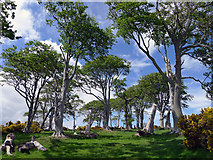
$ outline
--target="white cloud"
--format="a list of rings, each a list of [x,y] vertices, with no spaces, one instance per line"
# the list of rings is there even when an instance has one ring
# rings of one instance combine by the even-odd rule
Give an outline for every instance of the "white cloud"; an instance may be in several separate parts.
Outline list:
[[[17,35],[20,36],[25,39],[25,41],[33,40],[34,39],[38,40],[40,39],[40,35],[39,32],[36,31],[35,27],[36,19],[34,17],[33,13],[28,9],[26,7],[28,3],[32,3],[31,2],[23,0],[15,1],[16,5],[17,3],[17,7],[15,11],[15,18],[13,19],[11,19],[11,21],[14,26],[13,28],[16,30],[17,30]]]
[[[190,114],[194,113],[196,114],[200,113],[200,109],[203,108],[207,107],[211,107],[211,102],[210,100],[206,98],[206,92],[202,89],[201,88],[199,85],[194,86],[192,89],[191,87],[186,91],[190,94],[194,96],[193,100],[188,102],[189,108],[184,111]]]
[[[15,122],[18,120],[24,122],[28,119],[22,115],[29,110],[28,109],[25,103],[25,102],[24,98],[19,95],[15,90],[14,88],[5,84],[2,88],[2,86],[0,86],[0,92],[1,94],[0,99],[1,105],[0,114],[2,114],[2,119],[1,124],[4,124],[9,121]]]
[[[186,70],[192,70],[200,72],[200,71],[203,67],[203,66],[199,61],[192,58],[188,56],[183,56],[182,59],[184,63],[183,62],[182,68],[184,68]]]
[[[131,69],[136,73],[141,72],[142,69],[149,66],[152,66],[152,64],[148,62],[147,63],[145,59],[140,59],[142,60],[134,59],[136,60],[132,60],[131,63]]]

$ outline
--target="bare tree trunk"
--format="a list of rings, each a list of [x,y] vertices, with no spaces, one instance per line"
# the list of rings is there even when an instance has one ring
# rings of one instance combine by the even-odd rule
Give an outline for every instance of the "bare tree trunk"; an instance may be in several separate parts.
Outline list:
[[[119,122],[120,122],[120,118],[121,110],[118,110],[118,121],[117,127],[119,128],[120,127],[120,123]]]
[[[28,117],[27,123],[24,129],[25,134],[26,133],[30,133],[30,129],[33,119],[33,113],[32,108],[29,108]]]
[[[160,127],[163,128],[164,128],[164,112],[160,112]]]
[[[166,118],[165,128],[167,129],[170,129],[171,128],[170,117],[170,109],[169,108]]]
[[[144,108],[142,108],[140,112],[140,127],[142,130],[143,126],[144,114]]]
[[[54,110],[52,110],[49,118],[49,123],[48,130],[52,131],[52,123],[54,114]]]
[[[140,124],[139,120],[140,122],[140,109],[138,108],[136,108],[136,117],[137,125],[136,126],[138,130],[140,127],[139,122]]]
[[[73,130],[75,131],[76,126],[76,122],[75,111],[73,114]]]
[[[176,59],[175,72],[176,77],[175,82],[176,80],[174,87],[173,99],[173,103],[171,103],[171,107],[173,118],[173,130],[178,132],[178,126],[177,128],[178,119],[181,118],[182,113],[181,104],[180,106],[181,97],[180,99],[181,89],[181,53],[179,48],[176,44],[175,46],[175,55]]]
[[[147,132],[153,133],[154,131],[154,120],[156,112],[157,107],[156,104],[153,104],[152,106],[152,110],[150,115],[149,120],[145,128],[143,129],[146,129]]]
[[[52,136],[55,137],[65,137],[63,130],[63,116],[64,110],[66,99],[66,95],[69,83],[69,79],[68,81],[65,75],[63,78],[63,83],[62,87],[61,92],[60,104],[56,106],[55,113],[55,131]],[[66,71],[65,74],[67,74]]]
[[[104,107],[104,111],[103,122],[103,126],[104,130],[109,130],[109,125],[108,127],[109,119],[109,110],[106,102],[105,101]]]
[[[132,108],[129,104],[129,119],[133,118],[132,117]],[[134,128],[132,126],[132,121],[129,121],[129,125],[130,129]]]
[[[52,107],[51,107],[46,115],[43,120],[41,127],[41,129],[44,129],[44,126],[47,118],[54,108]]]
[[[129,130],[130,128],[128,120],[128,103],[126,99],[125,102],[125,125],[126,125],[125,129]]]

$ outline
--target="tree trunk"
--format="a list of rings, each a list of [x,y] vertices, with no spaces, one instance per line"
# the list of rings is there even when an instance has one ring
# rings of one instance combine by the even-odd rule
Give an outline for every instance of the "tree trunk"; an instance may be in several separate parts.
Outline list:
[[[29,109],[28,116],[28,118],[27,123],[24,129],[25,134],[26,133],[30,133],[31,132],[30,128],[34,117],[33,116],[33,111],[31,106]]]
[[[160,127],[163,128],[164,128],[164,112],[160,112]]]
[[[109,130],[109,125],[108,127],[109,119],[109,111],[108,106],[106,102],[106,100],[104,106],[104,111],[103,122],[103,126],[104,130]]]
[[[125,125],[126,125],[125,129],[129,130],[130,128],[128,121],[128,103],[126,99],[125,102]]]
[[[170,129],[171,128],[170,117],[170,109],[169,108],[166,118],[165,128],[167,129]]]
[[[120,116],[121,112],[119,109],[118,114],[118,121],[117,128],[121,127],[120,126],[120,122],[119,124],[120,120]]]
[[[142,108],[140,112],[140,127],[142,130],[143,126],[144,114],[144,108]]]
[[[132,126],[132,108],[129,104],[129,119],[131,119],[131,121],[129,121],[129,125],[130,129],[134,128]]]
[[[140,124],[139,120],[140,122],[140,109],[138,108],[134,109],[136,110],[136,117],[137,125],[136,126],[138,130],[140,127],[139,122]]]
[[[52,110],[49,118],[49,123],[48,130],[52,131],[52,123],[54,114],[54,110]]]
[[[46,115],[43,120],[41,127],[41,129],[44,129],[44,126],[47,118],[54,108],[52,107],[51,107]]]
[[[152,133],[154,132],[154,120],[156,112],[157,107],[156,104],[153,104],[152,106],[152,110],[150,115],[149,120],[145,128],[143,129],[146,129],[147,132]]]
[[[63,132],[63,116],[64,110],[66,99],[66,95],[69,83],[68,79],[67,81],[66,78],[67,77],[63,78],[63,83],[62,87],[61,92],[60,104],[58,105],[56,105],[55,114],[55,131],[52,136],[55,137],[65,137],[65,136]]]
[[[75,132],[76,125],[75,121],[76,123],[75,111],[73,114],[73,129]]]
[[[175,51],[176,63],[175,68],[176,82],[175,82],[173,98],[174,98],[171,107],[173,118],[173,127],[175,128],[173,128],[175,132],[178,132],[178,126],[177,128],[178,119],[181,118],[182,113],[181,104],[180,106],[181,97],[180,99],[181,95],[181,53],[179,48],[177,44],[176,46],[175,44]],[[176,43],[178,44],[178,42]]]

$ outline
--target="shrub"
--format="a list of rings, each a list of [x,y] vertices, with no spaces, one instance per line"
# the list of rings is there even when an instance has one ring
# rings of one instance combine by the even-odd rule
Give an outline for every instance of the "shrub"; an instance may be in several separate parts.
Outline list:
[[[160,129],[162,127],[155,125],[154,124],[154,129]]]
[[[78,126],[77,131],[81,131],[86,129],[86,126]]]
[[[193,149],[201,147],[208,149],[211,153],[213,150],[213,108],[205,108],[203,109],[202,109],[200,114],[196,114],[188,115],[188,117],[185,115],[180,118],[178,123],[178,127],[181,129],[183,134],[186,138],[183,143],[184,143],[185,146],[190,149]]]
[[[11,122],[7,122],[6,125],[7,126],[1,125],[1,129],[0,131],[4,134],[13,133],[11,132],[15,133],[19,133],[23,132],[23,128],[24,129],[26,125],[26,121],[25,123],[20,123],[22,122],[18,121],[15,123],[13,123],[10,121]],[[41,127],[40,129],[40,124],[37,122],[33,121],[31,126],[30,129],[33,133],[38,133],[42,131]]]
[[[68,131],[69,129],[68,128],[63,126],[63,131]]]
[[[103,130],[103,127],[97,126],[93,126],[95,127],[91,127],[91,129],[96,130]]]

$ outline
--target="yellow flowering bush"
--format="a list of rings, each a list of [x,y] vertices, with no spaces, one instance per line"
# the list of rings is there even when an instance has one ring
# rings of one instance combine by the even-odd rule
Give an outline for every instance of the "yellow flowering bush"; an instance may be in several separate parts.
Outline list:
[[[6,125],[7,126],[1,125],[0,131],[4,134],[12,133],[16,133],[19,132],[19,133],[23,132],[23,128],[24,129],[26,125],[26,121],[25,123],[20,123],[22,122],[18,121],[15,123],[11,122],[7,122]],[[40,124],[37,122],[33,121],[31,126],[30,129],[33,133],[38,133],[42,131],[41,127],[40,129]]]
[[[80,131],[87,129],[86,128],[86,126],[78,126],[77,130]]]
[[[97,126],[93,126],[95,127],[91,127],[91,129],[96,130],[103,130],[103,127]]]
[[[182,131],[183,134],[186,138],[183,143],[187,148],[192,149],[201,147],[206,148],[211,152],[213,151],[213,108],[206,108],[202,109],[200,114],[194,114],[186,116],[186,115],[183,116],[179,119],[178,126]]]

